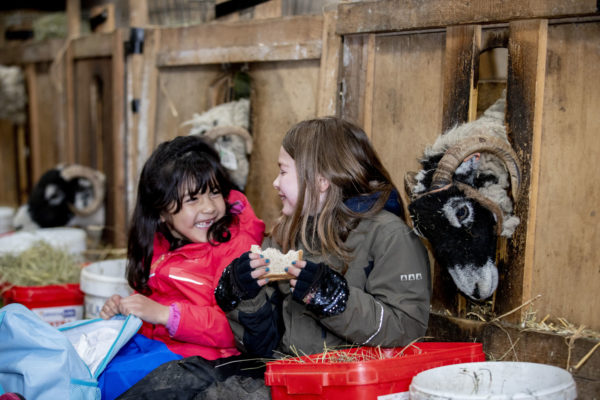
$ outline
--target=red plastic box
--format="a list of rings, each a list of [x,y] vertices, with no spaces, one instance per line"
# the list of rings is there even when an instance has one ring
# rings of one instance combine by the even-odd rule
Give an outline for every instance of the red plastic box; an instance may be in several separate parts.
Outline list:
[[[409,345],[403,353],[403,348],[395,348],[361,347],[344,350],[335,350],[325,353],[276,361],[266,364],[265,383],[270,386],[273,400],[291,399],[296,400],[330,399],[357,400],[376,400],[379,396],[407,392],[412,378],[421,371],[445,365],[486,360],[481,343],[426,342]],[[359,361],[340,362],[340,358]],[[333,356],[334,360],[328,359]]]
[[[16,303],[20,303],[35,312],[43,320],[54,326],[58,326],[68,322],[78,320],[83,318],[83,313],[84,295],[81,291],[78,283],[70,283],[72,284],[36,286],[13,286],[3,292],[2,296],[4,304]]]

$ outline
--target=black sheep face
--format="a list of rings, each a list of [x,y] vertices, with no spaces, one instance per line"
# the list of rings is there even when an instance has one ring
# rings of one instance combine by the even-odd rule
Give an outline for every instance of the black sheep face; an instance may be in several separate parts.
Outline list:
[[[409,211],[417,234],[428,240],[432,247],[435,258],[440,265],[448,270],[459,290],[474,300],[484,300],[492,295],[498,285],[498,272],[495,263],[495,258],[497,238],[496,227],[496,218],[492,212],[475,200],[468,197],[456,186],[451,185],[446,188],[425,194],[409,204]]]
[[[44,228],[62,226],[66,225],[74,215],[69,207],[69,203],[72,203],[74,198],[74,188],[66,181],[62,178],[58,169],[52,169],[43,174],[34,187],[28,201],[28,206],[31,219],[37,223],[40,227]]]

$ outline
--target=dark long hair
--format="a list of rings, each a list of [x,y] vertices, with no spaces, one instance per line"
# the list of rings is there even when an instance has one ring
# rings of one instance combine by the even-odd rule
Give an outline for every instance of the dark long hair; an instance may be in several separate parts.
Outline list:
[[[360,219],[374,215],[382,209],[391,193],[396,189],[389,175],[363,129],[345,120],[335,117],[325,117],[300,122],[291,128],[284,137],[282,147],[295,160],[298,183],[298,198],[294,214],[290,216],[281,215],[273,229],[272,236],[285,251],[296,246],[298,240],[311,252],[334,255],[345,261],[349,261],[351,251],[344,244],[348,235],[357,225]],[[374,196],[378,199],[368,211],[356,213],[344,204],[347,199]],[[331,183],[322,207],[320,206],[318,175],[322,176]]]
[[[190,242],[175,238],[165,222],[161,222],[161,213],[176,213],[181,210],[183,198],[187,195],[191,196],[208,191],[219,190],[226,201],[233,187],[234,187],[215,150],[199,136],[178,136],[172,140],[161,143],[150,156],[144,165],[138,184],[137,198],[128,239],[127,279],[131,287],[141,293],[148,295],[151,291],[147,284],[154,251],[153,246],[156,233],[160,232],[168,241],[172,250]],[[209,242],[214,245],[228,241],[231,236],[229,227],[237,221],[231,211],[231,205],[226,203],[226,214],[209,228],[208,235]]]

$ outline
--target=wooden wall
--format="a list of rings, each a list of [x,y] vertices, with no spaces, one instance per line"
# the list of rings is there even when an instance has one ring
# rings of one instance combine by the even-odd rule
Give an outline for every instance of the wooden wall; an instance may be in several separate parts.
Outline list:
[[[338,9],[337,33],[343,37],[342,63],[339,74],[344,94],[339,108],[342,115],[363,125],[391,171],[396,184],[402,188],[405,171],[418,169],[417,159],[428,144],[453,124],[474,119],[477,114],[479,53],[490,47],[501,46],[508,50],[508,68],[505,86],[508,92],[506,121],[510,139],[522,162],[524,188],[515,209],[522,221],[511,240],[501,242],[499,248],[500,284],[490,304],[474,303],[458,294],[448,274],[435,264],[432,306],[434,312],[428,333],[436,338],[482,341],[489,357],[549,363],[566,368],[594,351],[594,340],[572,338],[568,345],[557,349],[553,335],[529,336],[518,328],[509,333],[496,329],[491,316],[506,314],[502,321],[525,325],[525,317],[534,322],[546,319],[574,334],[574,328],[600,330],[600,314],[592,312],[599,304],[595,291],[600,285],[600,236],[597,232],[600,176],[591,162],[600,150],[598,137],[600,89],[597,64],[600,56],[600,22],[596,1],[583,1],[568,5],[559,1],[535,2],[471,2],[469,7],[458,1],[404,2],[390,0],[373,3],[341,4]],[[600,374],[597,360],[579,370],[571,369],[580,387],[580,398],[594,398],[600,388]],[[465,318],[484,318],[481,328],[474,328]],[[528,352],[528,344],[536,342],[538,352]],[[449,320],[447,314],[464,318]]]
[[[57,161],[78,161],[100,166],[108,173],[111,190],[108,201],[113,244],[122,246],[135,195],[138,174],[146,158],[159,142],[187,132],[180,124],[211,107],[208,99],[209,85],[228,68],[244,68],[252,78],[251,114],[254,143],[247,194],[258,215],[271,227],[279,212],[280,202],[272,187],[280,141],[287,129],[300,120],[321,115],[337,114],[363,125],[400,189],[406,172],[418,169],[417,158],[448,126],[475,118],[486,97],[478,78],[479,52],[500,45],[508,54],[506,79],[501,83],[490,81],[488,93],[508,89],[507,122],[510,138],[523,164],[524,188],[516,209],[522,221],[512,240],[500,242],[500,285],[491,305],[495,315],[513,311],[536,297],[536,301],[505,318],[506,322],[520,322],[526,311],[542,317],[563,318],[575,325],[600,331],[600,314],[594,311],[599,305],[595,291],[600,285],[600,235],[597,229],[600,177],[593,164],[600,147],[597,133],[600,126],[600,17],[596,1],[483,1],[436,0],[427,2],[384,0],[376,2],[348,2],[320,15],[281,16],[281,3],[264,6],[265,19],[230,18],[201,25],[169,28],[145,27],[144,53],[124,55],[123,46],[130,34],[124,28],[105,34],[73,39],[65,52],[58,90],[50,67],[61,50],[61,43],[52,42],[45,46],[22,46],[0,53],[1,63],[24,65],[33,99],[25,134],[15,134],[15,127],[0,123],[1,141],[15,147],[23,136],[30,142],[32,178]],[[449,277],[436,266],[432,307],[436,313],[463,317],[477,305],[459,295]],[[432,321],[432,333],[438,334],[452,326],[436,317]],[[2,148],[2,169],[19,158]],[[598,382],[598,367],[588,374],[583,380]],[[2,185],[18,184],[14,172]],[[469,332],[443,338],[471,339]],[[14,195],[0,194],[2,201],[14,202]],[[132,109],[133,100],[139,100],[135,113]],[[105,86],[98,90],[99,79]]]
[[[470,9],[461,9],[448,18],[441,12],[454,2],[431,1],[424,9],[408,2],[405,13],[393,13],[393,8],[400,5],[395,1],[382,1],[375,9],[369,4],[340,5],[337,30],[344,40],[343,62],[340,73],[345,93],[341,108],[341,114],[364,125],[394,176],[396,183],[401,187],[405,171],[417,169],[416,159],[426,145],[454,123],[474,118],[473,107],[477,100],[476,60],[490,33],[508,36],[509,62],[507,120],[510,135],[524,166],[525,184],[524,195],[517,205],[517,211],[522,220],[520,228],[501,255],[501,282],[495,300],[496,313],[506,312],[541,293],[541,299],[534,304],[540,315],[561,316],[574,323],[600,328],[600,315],[589,313],[581,304],[595,304],[595,288],[599,287],[598,254],[599,237],[594,228],[599,197],[596,190],[600,177],[588,164],[592,154],[600,150],[596,132],[600,126],[596,110],[600,99],[596,65],[599,56],[597,38],[600,25],[595,16],[590,19],[567,20],[562,17],[576,12],[585,15],[597,13],[595,2],[579,2],[577,7],[562,8],[561,2],[534,3],[519,11],[518,18],[527,17],[532,19],[508,21],[510,13],[498,5],[489,7],[475,1]],[[464,302],[438,288],[433,306],[455,312],[465,311]]]

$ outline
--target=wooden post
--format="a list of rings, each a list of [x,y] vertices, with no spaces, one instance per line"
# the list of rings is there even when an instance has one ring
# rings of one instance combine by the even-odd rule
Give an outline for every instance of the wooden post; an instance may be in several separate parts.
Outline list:
[[[112,237],[112,243],[118,247],[125,247],[127,242],[127,208],[125,192],[126,185],[125,160],[125,117],[124,112],[125,106],[124,79],[125,69],[124,71],[123,30],[117,29],[114,33],[113,42],[112,65],[112,85],[113,89],[112,114],[113,121],[112,134],[113,152],[115,164],[114,169],[114,181],[111,186],[107,188],[109,193],[108,201],[112,201],[110,207],[113,211],[114,217],[114,232],[109,232]]]
[[[447,28],[446,35],[445,68],[444,77],[443,110],[443,122],[442,126],[444,132],[457,124],[466,122],[475,118],[477,102],[477,86],[475,80],[478,71],[481,40],[481,25],[467,25],[465,26],[451,26]]]
[[[376,34],[369,34],[366,46],[366,56],[365,75],[364,79],[365,83],[365,92],[363,107],[363,120],[362,125],[366,134],[371,140],[373,139],[372,124],[373,104],[375,72],[375,50]]]
[[[443,110],[442,131],[445,132],[454,126],[475,119],[477,107],[477,85],[475,81],[478,71],[481,42],[481,25],[466,25],[464,26],[449,26],[446,31],[446,42],[443,93]],[[464,316],[466,309],[466,298],[456,290],[455,285],[448,272],[436,262],[434,266],[433,299],[434,307],[440,309],[448,309],[456,315]]]
[[[322,52],[319,78],[317,108],[317,116],[335,115],[337,111],[337,101],[339,97],[338,90],[339,66],[342,43],[341,36],[337,35],[335,31],[335,27],[337,22],[337,11],[329,11],[324,14],[322,48]]]
[[[67,128],[65,144],[65,162],[70,163],[75,162],[75,81],[74,73],[75,75],[75,58],[73,52],[72,42],[69,42],[64,55],[65,80],[66,96],[66,114]]]
[[[147,0],[129,0],[129,23],[131,27],[146,27],[148,24],[148,7]]]
[[[27,86],[29,109],[30,148],[31,160],[31,174],[32,182],[36,182],[41,176],[43,172],[40,161],[40,157],[41,151],[40,146],[39,127],[38,96],[37,98],[38,89],[35,64],[27,64],[25,68],[25,73]]]
[[[68,38],[75,38],[79,36],[81,31],[81,7],[80,0],[67,0],[66,8],[67,12],[68,28]]]
[[[509,24],[509,57],[507,91],[507,111],[506,116],[508,136],[521,162],[522,175],[521,194],[515,206],[516,214],[521,221],[507,247],[507,262],[498,266],[501,276],[497,292],[496,305],[499,313],[513,309],[535,295],[531,291],[531,282],[533,271],[534,251],[533,247],[535,234],[540,155],[542,112],[545,76],[548,21],[543,19],[514,21]],[[514,313],[512,319],[519,322],[521,314]]]

